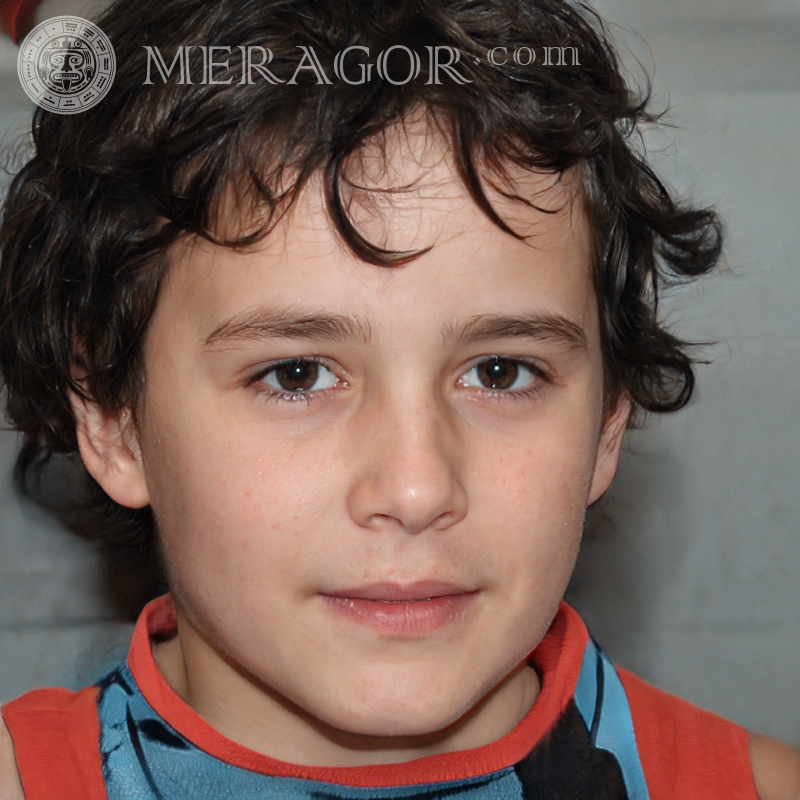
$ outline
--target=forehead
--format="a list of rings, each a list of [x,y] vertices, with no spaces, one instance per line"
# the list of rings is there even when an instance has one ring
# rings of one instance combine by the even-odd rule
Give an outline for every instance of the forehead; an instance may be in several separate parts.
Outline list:
[[[344,200],[350,217],[370,242],[386,249],[402,251],[427,248],[474,229],[482,237],[500,232],[492,229],[491,221],[470,196],[457,167],[452,143],[435,123],[418,115],[405,118],[366,143],[344,164]],[[534,247],[540,239],[551,238],[549,245],[579,236],[585,224],[577,177],[571,173],[560,175],[525,170],[510,162],[502,162],[499,169],[483,165],[481,179],[487,198],[498,215],[513,231]],[[292,211],[306,223],[320,210],[312,201],[311,206],[302,203]],[[317,214],[317,222],[328,222]]]
[[[322,175],[315,175],[274,230],[253,249],[244,252],[192,240],[177,245],[166,291],[196,309],[198,315],[214,321],[258,304],[291,305],[296,303],[334,311],[356,305],[385,319],[383,304],[437,317],[443,324],[455,324],[467,317],[497,310],[527,312],[549,304],[591,330],[594,298],[591,276],[590,234],[575,176],[531,173],[509,165],[502,174],[485,171],[485,193],[498,215],[520,238],[503,231],[478,207],[461,180],[447,139],[433,126],[421,120],[405,120],[366,145],[345,164],[342,197],[346,212],[359,234],[374,246],[395,252],[420,254],[401,268],[378,267],[358,260],[335,231],[326,204]]]

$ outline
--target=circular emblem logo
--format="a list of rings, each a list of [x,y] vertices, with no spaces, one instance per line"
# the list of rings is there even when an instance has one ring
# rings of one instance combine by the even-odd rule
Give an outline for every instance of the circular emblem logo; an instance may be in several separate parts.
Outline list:
[[[111,42],[97,25],[80,17],[59,16],[48,19],[33,29],[24,39],[18,54],[18,75],[24,91],[38,106],[59,114],[72,114],[84,111],[98,104],[111,88],[115,74],[116,64]]]

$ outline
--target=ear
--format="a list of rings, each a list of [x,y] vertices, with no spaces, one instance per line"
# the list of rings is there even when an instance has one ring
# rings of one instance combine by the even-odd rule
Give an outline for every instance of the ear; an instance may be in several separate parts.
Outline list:
[[[599,444],[591,482],[587,499],[587,506],[591,506],[601,498],[609,488],[617,470],[622,444],[632,410],[631,402],[628,396],[622,393],[615,408],[604,422]]]
[[[138,440],[130,411],[126,409],[119,414],[110,414],[91,400],[70,391],[70,398],[76,421],[76,432],[82,459],[88,471],[110,497],[122,506],[137,508],[147,506],[150,502]]]

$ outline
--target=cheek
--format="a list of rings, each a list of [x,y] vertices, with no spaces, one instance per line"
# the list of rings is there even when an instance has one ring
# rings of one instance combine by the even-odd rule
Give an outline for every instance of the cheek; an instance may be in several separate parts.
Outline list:
[[[543,586],[551,580],[566,582],[574,564],[583,529],[586,505],[595,454],[594,437],[571,425],[566,431],[551,426],[522,438],[527,444],[507,447],[501,456],[491,442],[487,442],[477,460],[481,467],[474,471],[473,510],[481,516],[481,526],[486,530],[500,533],[496,553],[518,577],[518,586],[536,584]]]
[[[308,457],[297,457],[302,448],[292,449],[231,424],[203,428],[192,424],[190,413],[178,418],[154,419],[142,447],[145,460],[154,513],[158,521],[161,544],[171,576],[177,583],[191,575],[192,582],[203,582],[204,576],[234,587],[258,574],[263,578],[263,566],[268,564],[271,572],[279,572],[284,563],[291,563],[295,552],[302,545],[301,526],[319,517],[321,493],[309,485],[309,475],[314,475],[316,484],[321,484],[320,469],[311,470]],[[262,570],[253,569],[260,563]]]
[[[578,426],[552,419],[536,425],[505,443],[488,438],[474,449],[475,474],[480,476],[475,486],[480,492],[480,486],[491,486],[499,507],[517,515],[522,508],[527,511],[519,516],[531,519],[557,517],[563,513],[584,513],[596,455],[596,440],[588,426],[582,431]]]

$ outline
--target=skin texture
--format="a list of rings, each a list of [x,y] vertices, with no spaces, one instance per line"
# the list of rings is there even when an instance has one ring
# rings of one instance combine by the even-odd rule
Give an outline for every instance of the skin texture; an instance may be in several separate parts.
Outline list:
[[[156,648],[158,666],[177,693],[222,734],[254,750],[295,763],[342,766],[399,761],[487,744],[511,730],[531,707],[539,690],[538,677],[523,661],[546,632],[573,570],[586,508],[604,493],[613,478],[628,414],[625,398],[604,418],[597,309],[591,280],[589,229],[569,177],[517,176],[512,190],[557,213],[544,214],[496,195],[492,199],[501,215],[528,239],[524,243],[500,231],[472,204],[456,177],[443,142],[423,125],[411,123],[390,133],[386,161],[367,153],[357,168],[358,182],[374,190],[355,195],[350,210],[364,236],[386,248],[431,250],[401,269],[387,269],[360,263],[338,241],[323,210],[321,186],[313,181],[277,230],[252,252],[240,253],[192,240],[180,244],[145,342],[146,393],[134,427],[129,414],[113,418],[91,403],[75,400],[81,451],[87,468],[114,500],[131,507],[153,504],[179,620],[179,637]],[[389,631],[340,612],[329,598],[378,583],[405,587],[419,581],[447,581],[463,596],[459,612],[429,631]],[[308,392],[292,395],[276,387],[275,361],[318,358],[320,381]],[[475,367],[496,355],[519,373],[511,389],[486,387]],[[478,328],[500,317],[514,318],[502,328]],[[380,191],[397,185],[412,188],[394,195]]]

